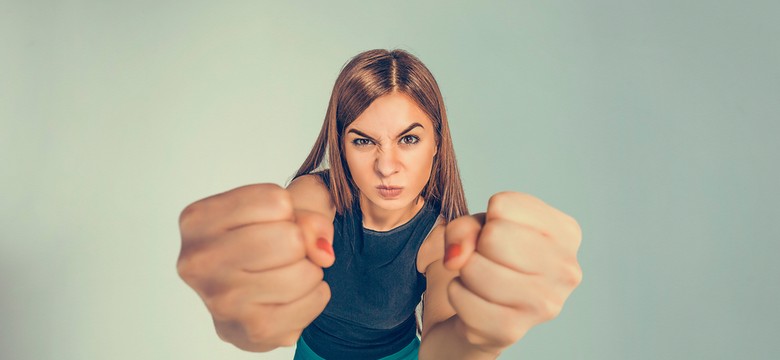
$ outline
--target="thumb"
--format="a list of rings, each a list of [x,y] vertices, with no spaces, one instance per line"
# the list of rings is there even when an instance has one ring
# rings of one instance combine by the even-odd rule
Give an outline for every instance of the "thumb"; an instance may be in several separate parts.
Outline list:
[[[485,220],[484,212],[479,214],[462,216],[448,223],[445,229],[445,246],[444,265],[447,269],[456,271],[462,268],[475,250],[478,238]]]
[[[295,210],[295,222],[302,231],[307,258],[315,264],[321,267],[330,267],[335,260],[335,257],[332,246],[334,230],[332,221],[325,216],[316,212],[304,210]]]

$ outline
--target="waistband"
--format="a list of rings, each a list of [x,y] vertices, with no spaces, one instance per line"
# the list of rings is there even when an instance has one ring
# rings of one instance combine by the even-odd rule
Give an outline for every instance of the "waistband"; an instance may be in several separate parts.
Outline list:
[[[405,347],[396,353],[379,359],[377,360],[417,360],[418,356],[420,341],[417,337],[414,337],[412,341]],[[301,336],[297,342],[295,354],[293,360],[326,360],[315,353],[305,342]]]

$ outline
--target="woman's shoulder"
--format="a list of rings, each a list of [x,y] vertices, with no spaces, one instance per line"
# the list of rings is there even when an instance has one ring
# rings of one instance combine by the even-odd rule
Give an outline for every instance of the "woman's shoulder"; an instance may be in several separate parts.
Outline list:
[[[418,272],[424,274],[429,265],[439,259],[442,259],[444,254],[444,231],[446,224],[445,218],[441,215],[439,215],[431,230],[423,241],[418,251],[416,264]]]
[[[335,206],[329,191],[329,180],[326,171],[325,171],[298,176],[286,187],[292,199],[293,207],[297,210],[305,210],[314,211],[322,214],[331,219],[335,216],[336,211]]]
[[[327,169],[318,171],[303,176],[311,176],[312,178],[316,178],[320,180],[324,185],[327,188],[331,187],[330,186],[330,175],[329,171]]]

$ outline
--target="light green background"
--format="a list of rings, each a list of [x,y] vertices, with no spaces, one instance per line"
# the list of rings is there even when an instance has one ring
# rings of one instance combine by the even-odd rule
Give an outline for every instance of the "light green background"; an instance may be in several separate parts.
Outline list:
[[[585,232],[580,257],[585,277],[557,320],[539,326],[502,355],[502,359],[764,359],[780,358],[780,284],[779,157],[780,151],[780,7],[776,1],[708,1],[374,2],[294,2],[24,1],[0,1],[0,357],[4,359],[290,359],[292,348],[259,355],[242,352],[218,340],[203,304],[174,272],[179,246],[177,215],[188,202],[255,181],[284,183],[303,160],[318,132],[335,77],[348,58],[370,48],[404,48],[419,56],[438,78],[447,105],[454,141],[471,210],[483,211],[490,194],[508,189],[531,193],[577,218]]]

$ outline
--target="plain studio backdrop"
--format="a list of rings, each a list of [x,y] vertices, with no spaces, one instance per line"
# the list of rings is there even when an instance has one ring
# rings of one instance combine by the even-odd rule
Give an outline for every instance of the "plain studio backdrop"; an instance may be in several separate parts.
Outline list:
[[[780,7],[776,1],[721,1],[371,2],[292,2],[22,1],[0,2],[0,358],[5,359],[291,359],[293,347],[262,354],[245,353],[219,340],[203,303],[179,278],[174,268],[180,244],[177,220],[180,210],[194,200],[250,183],[285,183],[305,158],[319,130],[336,75],[350,57],[372,48],[403,48],[420,57],[438,79],[447,106],[454,143],[471,212],[484,211],[490,194],[507,189],[530,193],[578,219],[585,233],[579,257],[585,277],[556,320],[540,325],[502,355],[500,359],[767,359],[779,357],[780,249],[779,175],[780,133]]]

